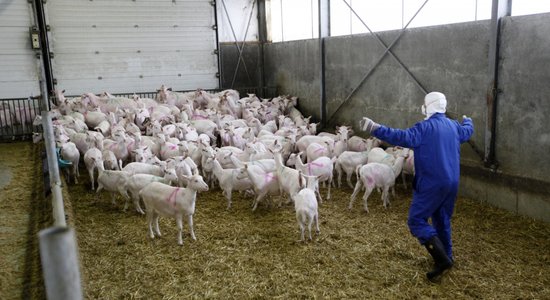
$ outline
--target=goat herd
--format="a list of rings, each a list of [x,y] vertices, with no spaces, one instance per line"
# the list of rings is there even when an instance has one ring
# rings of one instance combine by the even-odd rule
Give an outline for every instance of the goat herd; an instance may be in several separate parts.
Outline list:
[[[333,184],[333,170],[337,175],[337,186],[341,187],[341,176],[345,173],[348,185],[352,188],[351,177],[355,172],[358,179],[349,203],[350,210],[357,194],[364,188],[364,209],[368,211],[367,200],[374,187],[381,189],[384,206],[388,205],[388,194],[399,174],[414,174],[412,150],[396,147],[380,148],[381,142],[375,138],[363,139],[353,135],[352,128],[345,126],[336,127],[336,133],[321,132],[317,134],[316,124],[312,123],[297,110],[297,97],[281,96],[270,99],[262,99],[252,94],[240,99],[238,91],[226,90],[215,94],[200,90],[184,93],[174,92],[162,85],[155,99],[115,97],[107,93],[98,96],[90,92],[75,98],[65,98],[62,92],[57,92],[57,104],[53,111],[54,135],[61,159],[69,162],[68,174],[77,184],[79,175],[79,163],[82,159],[89,173],[92,190],[104,190],[111,192],[113,201],[117,192],[126,199],[125,210],[131,198],[138,213],[146,214],[150,237],[160,236],[158,216],[175,217],[179,231],[177,243],[182,244],[183,217],[187,219],[191,236],[194,240],[193,219],[197,192],[203,192],[217,184],[222,190],[230,210],[232,191],[241,191],[254,194],[253,211],[267,195],[279,195],[279,201],[286,194],[295,205],[296,216],[303,240],[306,225],[311,239],[311,227],[314,221],[318,233],[318,202],[323,203],[319,188],[319,182],[329,186],[326,199],[330,199],[330,189]],[[140,200],[145,204],[145,212],[141,209]],[[35,124],[40,124],[40,117],[36,117]]]

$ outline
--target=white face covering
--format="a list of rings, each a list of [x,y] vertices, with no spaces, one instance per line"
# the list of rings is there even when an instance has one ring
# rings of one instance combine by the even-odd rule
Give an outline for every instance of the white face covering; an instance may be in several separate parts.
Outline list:
[[[446,106],[447,102],[444,94],[437,92],[432,92],[428,94],[424,98],[425,104],[421,106],[422,114],[426,116],[425,119],[429,119],[433,114],[438,113],[446,113]]]

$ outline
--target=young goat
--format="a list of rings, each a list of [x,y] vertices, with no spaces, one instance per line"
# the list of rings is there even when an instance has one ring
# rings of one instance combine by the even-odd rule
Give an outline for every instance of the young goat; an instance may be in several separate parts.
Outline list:
[[[320,233],[318,217],[318,205],[315,194],[315,189],[318,184],[317,180],[320,178],[316,176],[305,176],[307,182],[307,186],[305,187],[300,183],[302,189],[296,194],[293,197],[294,203],[295,205],[296,217],[301,234],[301,242],[305,241],[304,235],[306,223],[307,223],[309,236],[309,240],[312,240],[311,229],[313,221],[315,221],[316,227],[316,233],[319,234]],[[300,177],[303,176],[300,171]]]
[[[194,241],[196,239],[193,227],[193,215],[195,211],[196,195],[198,191],[208,191],[208,186],[204,181],[200,175],[194,175],[187,179],[188,183],[187,188],[174,187],[158,182],[151,183],[141,190],[139,193],[145,204],[147,213],[147,219],[149,230],[149,235],[152,240],[156,235],[161,236],[158,220],[161,215],[167,217],[175,218],[178,228],[178,244],[183,246],[183,240],[182,236],[183,228],[182,218],[186,215],[191,237]],[[153,222],[155,225],[155,233],[153,231]]]

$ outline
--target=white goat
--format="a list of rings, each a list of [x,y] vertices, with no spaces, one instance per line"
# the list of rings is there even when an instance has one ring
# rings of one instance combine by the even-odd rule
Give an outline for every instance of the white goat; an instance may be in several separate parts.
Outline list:
[[[99,175],[97,180],[98,186],[96,193],[100,192],[104,189],[107,191],[112,193],[111,195],[112,203],[116,205],[114,193],[118,192],[126,199],[130,199],[125,188],[128,180],[132,174],[125,171],[120,171],[104,170],[99,172]]]
[[[276,171],[279,183],[279,188],[282,195],[282,190],[289,195],[290,199],[297,193],[300,191],[300,182],[302,179],[300,175],[299,176],[299,171],[285,166],[283,160],[281,152],[281,146],[276,149],[272,151],[274,155],[277,169]]]
[[[98,170],[98,175],[99,177],[99,172],[103,171],[104,169],[102,153],[98,148],[93,147],[88,150],[84,155],[84,162],[88,171],[91,182],[92,188],[92,190],[95,190],[95,179],[94,170]]]
[[[301,159],[300,152],[295,157],[295,168],[303,174],[309,176],[317,176],[318,178],[317,182],[328,182],[328,187],[327,200],[330,200],[330,195],[331,187],[333,179],[333,167],[335,158],[332,159],[328,157],[320,157],[310,163],[304,164]],[[322,203],[322,198],[319,191],[319,186],[317,186],[315,190],[319,198],[319,202]]]
[[[122,171],[125,171],[131,174],[148,174],[158,176],[162,176],[164,175],[164,171],[166,168],[166,163],[160,165],[160,166],[147,163],[137,162],[133,162],[128,164],[122,168]]]
[[[369,163],[358,168],[357,182],[348,207],[351,211],[354,200],[363,186],[365,187],[365,193],[363,197],[364,203],[364,210],[368,212],[367,200],[371,193],[375,187],[382,188],[382,199],[385,209],[389,204],[389,189],[395,186],[395,180],[401,172],[405,156],[401,156],[396,159],[394,164],[391,167],[386,164],[380,163]]]
[[[72,167],[71,165],[72,170],[71,172],[73,176],[75,185],[76,184],[78,184],[79,171],[79,167],[80,153],[75,144],[71,142],[67,142],[61,145],[60,155],[62,159],[69,161],[72,163]],[[66,179],[69,180],[69,178]]]
[[[227,200],[227,209],[231,209],[232,192],[233,190],[240,191],[246,191],[252,189],[252,184],[249,178],[245,178],[239,179],[238,172],[245,172],[241,169],[223,169],[219,162],[215,159],[211,158],[213,165],[213,174],[217,177],[220,188],[222,189],[223,193]]]
[[[351,178],[356,169],[357,166],[363,165],[367,163],[368,157],[368,151],[361,152],[344,151],[337,159],[335,163],[335,168],[337,173],[338,179],[338,187],[341,187],[341,179],[343,171],[346,175],[347,182],[350,188],[354,188],[351,182]]]
[[[331,145],[327,142],[325,142],[321,144],[317,143],[312,143],[308,145],[305,152],[306,154],[306,160],[307,162],[311,162],[315,160],[320,157],[332,157]]]
[[[256,195],[256,197],[254,201],[252,210],[255,211],[259,202],[267,195],[280,195],[279,181],[276,172],[267,172],[262,169],[262,167],[255,165],[249,165],[247,162],[244,166],[244,171],[246,172],[246,176],[243,171],[237,175],[237,179],[242,179],[248,177],[252,183],[253,188]]]
[[[167,169],[163,178],[158,176],[147,174],[136,174],[131,176],[128,180],[125,187],[133,201],[136,211],[141,214],[145,214],[141,207],[139,203],[140,198],[139,193],[144,187],[153,182],[160,182],[166,184],[171,185],[172,182],[176,182],[178,179],[173,169]],[[127,200],[126,202],[124,210],[128,209],[127,208]]]
[[[304,235],[305,231],[305,227],[307,223],[309,236],[309,240],[312,240],[311,229],[313,221],[315,221],[316,227],[316,233],[319,234],[320,233],[318,217],[318,205],[317,200],[315,194],[315,188],[318,184],[316,176],[305,176],[307,182],[307,186],[305,187],[301,184],[301,190],[297,194],[293,196],[295,206],[296,216],[297,221],[301,234],[300,241],[305,241]],[[302,176],[301,172],[299,176]]]
[[[186,215],[191,237],[194,241],[196,239],[193,227],[193,215],[195,212],[195,207],[197,191],[208,191],[208,186],[204,181],[200,175],[194,175],[187,179],[188,183],[188,188],[174,187],[158,182],[151,183],[142,189],[139,193],[144,202],[147,213],[147,219],[149,230],[149,235],[152,240],[156,235],[161,236],[158,220],[161,215],[167,217],[175,218],[178,228],[178,244],[183,246],[183,237],[182,239],[183,225],[182,218]],[[155,233],[153,231],[153,222],[155,225]]]

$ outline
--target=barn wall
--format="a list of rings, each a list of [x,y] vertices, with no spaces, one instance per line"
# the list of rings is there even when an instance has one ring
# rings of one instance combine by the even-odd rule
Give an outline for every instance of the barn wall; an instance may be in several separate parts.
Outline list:
[[[260,69],[260,47],[258,42],[248,42],[244,44],[244,49],[242,49],[242,60],[239,64],[238,65],[239,49],[238,49],[236,44],[226,42],[224,43],[220,43],[220,73],[222,77],[221,84],[221,88],[244,87],[256,87],[260,85],[260,78],[261,74]],[[242,47],[242,42],[238,42],[238,47]],[[237,67],[237,63],[238,69],[235,77],[235,71]]]
[[[270,44],[265,47],[264,57],[266,86],[276,86],[280,94],[285,95],[294,95],[299,97],[299,108],[304,115],[311,116],[318,119],[319,113],[319,103],[320,87],[319,80],[320,76],[318,40],[313,40],[303,40]]]
[[[546,152],[550,143],[550,136],[545,115],[550,115],[550,103],[547,99],[550,92],[550,74],[545,67],[550,61],[550,30],[549,13],[518,17],[508,17],[503,20],[500,80],[500,88],[497,122],[496,155],[499,162],[499,171],[495,173],[486,170],[479,156],[466,144],[462,146],[463,177],[461,191],[464,195],[505,208],[518,213],[550,221],[550,194],[546,186],[550,186],[550,161]],[[428,91],[440,91],[445,93],[449,102],[448,111],[455,116],[469,115],[473,118],[476,129],[472,140],[480,150],[484,149],[485,118],[488,81],[488,48],[490,20],[408,29],[392,49],[395,54]],[[371,34],[349,36],[331,37],[326,40],[326,84],[329,125],[348,124],[355,126],[362,116],[368,116],[381,123],[394,127],[405,128],[421,120],[420,108],[424,93],[392,56],[386,56],[372,74],[349,101],[334,115],[336,109],[385,51]],[[300,96],[300,109],[307,115],[319,116],[319,69],[317,40],[304,40],[282,43],[268,44],[265,51],[266,85],[278,86],[281,92]],[[389,45],[399,35],[399,31],[379,32],[382,40]]]

